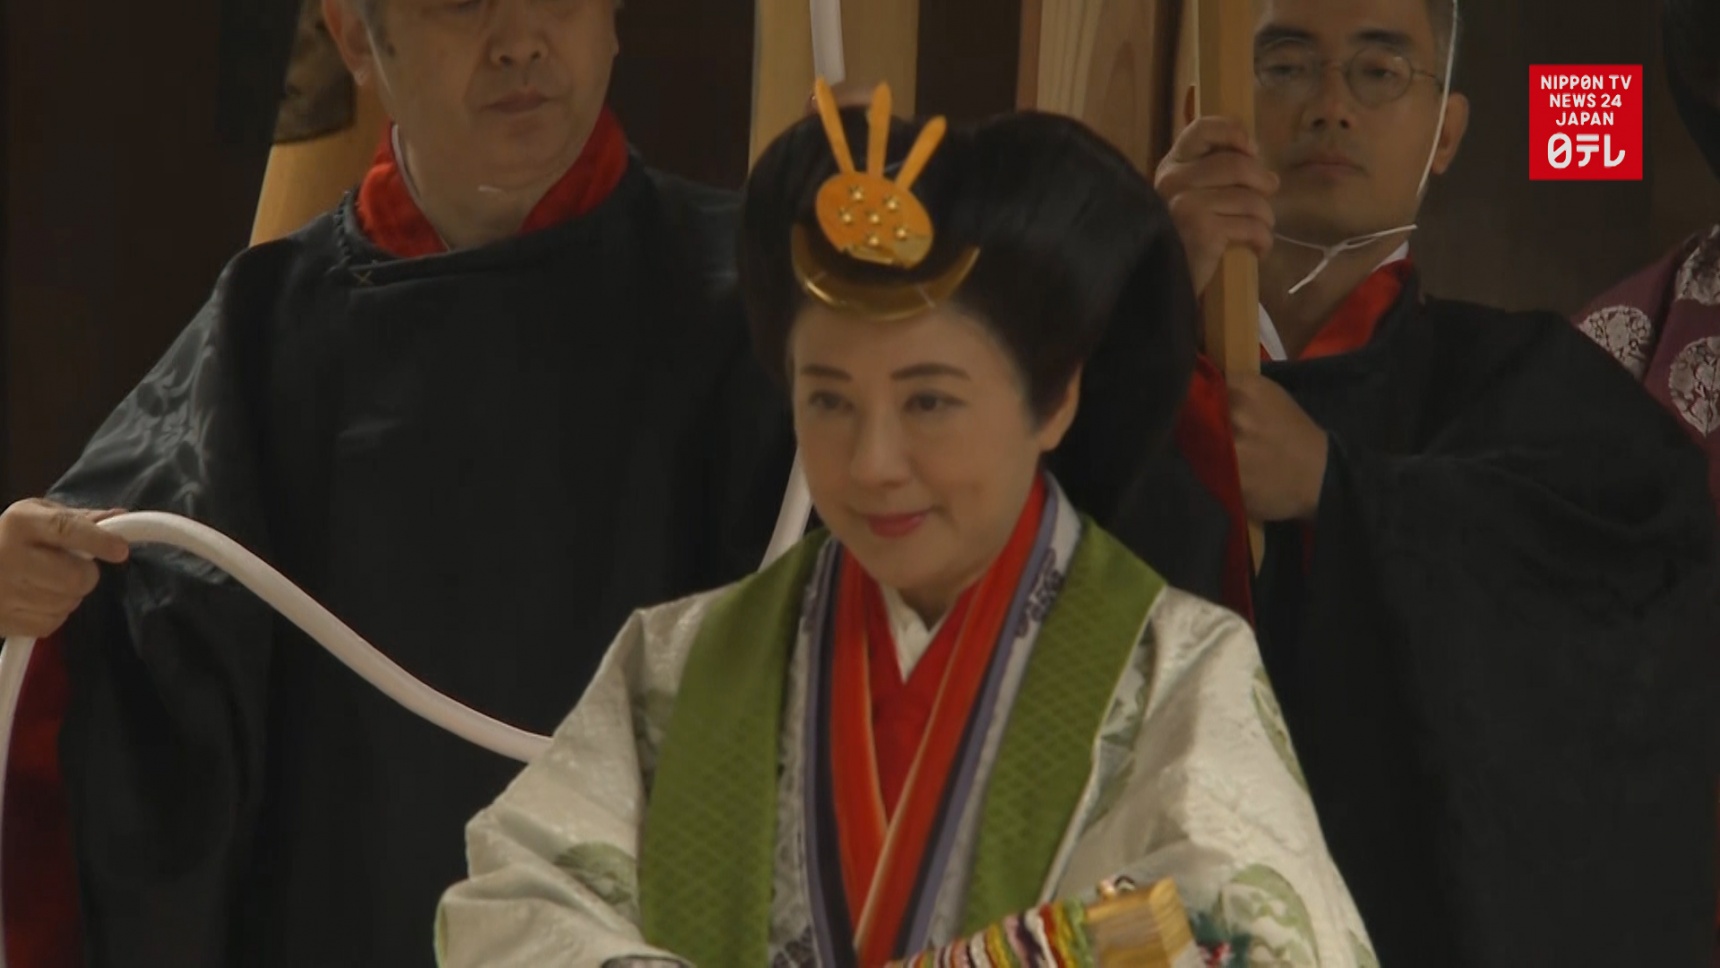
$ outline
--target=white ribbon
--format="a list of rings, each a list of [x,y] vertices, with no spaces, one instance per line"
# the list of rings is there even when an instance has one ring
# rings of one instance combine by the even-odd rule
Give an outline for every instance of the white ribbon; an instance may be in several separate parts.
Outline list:
[[[521,762],[527,762],[549,745],[549,738],[521,730],[465,706],[429,687],[376,649],[272,567],[228,537],[204,525],[176,515],[154,512],[133,512],[108,519],[98,525],[134,543],[158,543],[180,548],[212,563],[262,599],[365,680],[408,709],[427,720],[478,745]],[[7,639],[0,651],[0,823],[4,818],[6,774],[17,707],[35,640],[19,637]],[[4,948],[0,942],[0,968],[5,966]]]

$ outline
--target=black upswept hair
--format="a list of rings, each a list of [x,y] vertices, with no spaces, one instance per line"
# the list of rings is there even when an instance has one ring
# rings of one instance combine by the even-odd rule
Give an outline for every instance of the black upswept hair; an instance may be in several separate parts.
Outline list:
[[[951,128],[912,190],[930,214],[935,231],[933,248],[922,265],[910,271],[854,267],[913,281],[931,278],[969,247],[978,247],[979,260],[951,300],[986,326],[1003,344],[1025,382],[1029,406],[1038,418],[1055,411],[1077,369],[1084,367],[1080,412],[1063,449],[1083,449],[1084,437],[1097,449],[1085,470],[1100,472],[1114,443],[1117,461],[1166,440],[1192,374],[1196,349],[1196,304],[1186,259],[1165,203],[1122,154],[1085,126],[1065,116],[1028,112]],[[789,129],[766,149],[749,178],[743,195],[738,260],[741,288],[759,361],[784,387],[789,383],[787,348],[791,327],[808,299],[795,278],[790,251],[791,228],[802,224],[820,241],[813,208],[818,189],[837,169],[821,120],[810,116]],[[920,131],[920,123],[893,122],[887,154],[892,174]],[[848,139],[863,169],[867,129],[862,109],[842,112]]]

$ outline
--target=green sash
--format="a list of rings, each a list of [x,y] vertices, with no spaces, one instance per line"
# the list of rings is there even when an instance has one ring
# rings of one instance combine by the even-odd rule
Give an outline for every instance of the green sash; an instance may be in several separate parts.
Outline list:
[[[660,754],[643,827],[640,863],[640,902],[643,935],[648,943],[686,959],[699,968],[760,968],[768,964],[768,940],[773,886],[779,739],[790,653],[796,638],[801,601],[827,535],[821,531],[808,536],[768,568],[743,581],[711,606],[689,654]]]
[[[1119,542],[1084,517],[1086,525],[1064,585],[1041,630],[1010,714],[996,761],[986,784],[962,930],[968,935],[1036,904],[1092,771],[1095,746],[1117,684],[1127,666],[1150,608],[1164,589],[1163,580]]]
[[[767,963],[774,877],[779,746],[789,655],[796,639],[802,598],[826,536],[810,536],[774,566],[744,581],[713,606],[691,649],[660,757],[643,830],[640,885],[645,940],[704,968],[756,968]],[[986,790],[963,930],[978,928],[1034,905],[1089,777],[1097,734],[1148,611],[1164,586],[1162,580],[1114,539],[1084,519],[1084,531],[1058,598],[1036,641]]]

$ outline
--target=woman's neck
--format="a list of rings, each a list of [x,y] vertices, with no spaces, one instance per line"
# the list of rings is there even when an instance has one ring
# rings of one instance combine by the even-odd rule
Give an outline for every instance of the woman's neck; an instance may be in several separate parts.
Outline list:
[[[960,594],[975,582],[970,581],[958,588],[954,594],[946,594],[939,592],[897,590],[896,594],[919,618],[926,628],[935,628],[949,612]]]

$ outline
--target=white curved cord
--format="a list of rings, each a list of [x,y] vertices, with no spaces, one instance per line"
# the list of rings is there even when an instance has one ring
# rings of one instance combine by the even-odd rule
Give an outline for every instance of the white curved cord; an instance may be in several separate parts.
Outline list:
[[[134,544],[159,543],[182,549],[210,562],[236,579],[365,680],[419,716],[482,747],[525,763],[548,745],[548,738],[524,731],[477,712],[432,689],[393,662],[272,567],[222,533],[184,517],[158,512],[134,512],[110,518],[99,525]],[[4,783],[4,758],[7,754],[17,691],[33,640],[9,638],[0,654],[0,783]]]
[[[841,11],[841,0],[809,0],[814,72],[833,86],[845,80],[845,61]]]
[[[1458,0],[1453,0],[1452,9],[1452,19],[1448,41],[1448,52],[1443,82],[1439,118],[1416,196],[1420,199],[1425,193],[1431,173],[1431,168],[1436,156],[1446,120],[1460,26],[1460,8]]]
[[[184,549],[216,565],[258,596],[373,686],[421,717],[469,741],[507,757],[526,762],[547,746],[550,739],[505,724],[459,703],[427,686],[381,653],[276,570],[220,532],[180,516],[156,512],[137,512],[116,516],[99,524],[133,544],[158,543]],[[35,639],[18,637],[6,639],[0,654],[0,821],[4,818],[6,776],[16,711]],[[6,965],[3,939],[0,935],[0,968]]]

